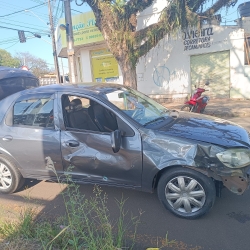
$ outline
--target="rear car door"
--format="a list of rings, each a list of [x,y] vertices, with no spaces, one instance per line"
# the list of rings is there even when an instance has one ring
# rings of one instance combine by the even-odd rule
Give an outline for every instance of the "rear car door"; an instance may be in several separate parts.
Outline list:
[[[142,163],[142,159],[141,140],[139,132],[131,127],[120,117],[105,106],[92,98],[74,94],[66,95],[61,94],[61,109],[64,119],[61,129],[61,146],[63,162],[65,172],[72,174],[73,178],[82,182],[97,183],[106,183],[110,185],[120,186],[141,187]],[[111,142],[111,132],[117,129],[127,130],[127,134],[122,137],[121,148],[117,153],[113,153]],[[106,124],[103,120],[103,114],[107,111],[106,115],[108,119]],[[91,114],[97,109],[99,111],[95,117]],[[69,167],[71,167],[69,172]]]
[[[54,121],[54,95],[48,94],[35,94],[31,95],[27,95],[19,97],[12,106],[8,112],[6,118],[3,122],[0,133],[1,142],[1,147],[17,161],[20,166],[22,174],[26,177],[33,178],[45,178],[55,174],[50,169],[55,168],[55,170],[60,172],[62,169],[60,146],[60,130],[55,128]]]

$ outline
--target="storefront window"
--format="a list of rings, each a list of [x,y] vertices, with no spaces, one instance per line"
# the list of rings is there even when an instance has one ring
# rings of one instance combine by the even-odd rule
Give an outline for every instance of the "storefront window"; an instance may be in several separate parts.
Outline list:
[[[245,37],[244,45],[245,57],[245,65],[250,65],[250,34],[246,34]]]

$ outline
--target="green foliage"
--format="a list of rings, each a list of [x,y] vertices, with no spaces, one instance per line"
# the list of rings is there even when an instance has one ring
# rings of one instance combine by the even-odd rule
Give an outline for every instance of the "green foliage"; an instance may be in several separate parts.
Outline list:
[[[0,50],[0,66],[13,67],[20,67],[20,62],[18,58],[14,57],[12,57],[10,53],[5,50],[1,49]]]
[[[66,215],[59,217],[53,221],[41,218],[37,221],[34,209],[29,208],[25,210],[17,221],[12,222],[8,221],[0,223],[0,239],[4,238],[6,242],[12,246],[21,245],[26,246],[28,241],[41,245],[34,249],[42,249],[46,250],[53,249],[63,249],[76,250],[85,249],[94,250],[98,249],[109,250],[120,249],[124,247],[127,249],[133,249],[138,226],[140,222],[141,211],[138,216],[129,215],[124,206],[126,199],[116,200],[119,212],[117,219],[110,215],[107,205],[107,195],[97,186],[94,187],[93,196],[88,199],[79,192],[79,186],[70,182],[71,179],[69,175],[66,179],[68,186],[62,194],[66,210]],[[133,228],[132,236],[128,235],[128,231]],[[35,248],[32,244],[31,248],[22,248],[26,250]],[[3,248],[0,241],[0,249],[10,249],[8,248]]]

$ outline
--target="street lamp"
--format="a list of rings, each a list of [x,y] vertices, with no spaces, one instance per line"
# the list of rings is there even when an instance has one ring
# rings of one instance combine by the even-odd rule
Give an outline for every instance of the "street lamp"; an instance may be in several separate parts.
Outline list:
[[[68,34],[68,23],[67,26],[63,24],[60,24],[59,27],[60,29],[66,31],[67,36]]]
[[[47,23],[37,15],[32,11],[30,10],[24,10],[25,12],[29,12],[39,19],[41,21],[47,25],[49,25],[48,21]]]

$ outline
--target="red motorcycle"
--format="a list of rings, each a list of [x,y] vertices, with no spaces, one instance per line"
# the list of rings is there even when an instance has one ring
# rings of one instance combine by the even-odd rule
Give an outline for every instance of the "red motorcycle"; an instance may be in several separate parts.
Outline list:
[[[197,88],[194,92],[190,99],[190,100],[186,101],[184,106],[182,106],[181,110],[184,111],[199,113],[204,113],[205,108],[209,100],[209,97],[205,95],[203,96],[202,97],[202,93],[210,90],[208,90],[201,88]],[[206,82],[205,85],[209,85],[209,82]]]

